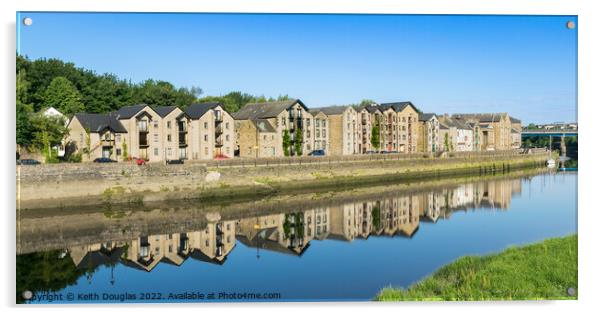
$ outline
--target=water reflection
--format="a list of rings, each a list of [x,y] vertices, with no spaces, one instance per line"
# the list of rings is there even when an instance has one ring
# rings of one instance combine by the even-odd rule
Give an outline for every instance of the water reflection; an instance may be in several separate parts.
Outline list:
[[[203,264],[218,265],[227,265],[227,259],[239,243],[256,252],[256,258],[260,259],[266,253],[283,254],[300,257],[311,251],[312,241],[342,241],[349,243],[357,239],[364,240],[379,236],[388,236],[396,238],[411,238],[417,234],[421,222],[435,222],[449,220],[456,211],[504,211],[509,209],[513,197],[521,194],[525,178],[506,178],[438,187],[423,191],[401,192],[383,197],[343,202],[315,202],[316,206],[294,208],[251,216],[251,211],[243,212],[232,215],[216,211],[205,213],[201,216],[204,228],[200,229],[170,231],[166,233],[133,232],[134,236],[130,238],[87,243],[73,242],[63,249],[48,249],[30,254],[19,255],[17,262],[18,277],[17,284],[17,298],[22,288],[57,291],[61,288],[43,278],[33,281],[32,271],[23,270],[26,266],[33,270],[46,269],[50,265],[56,266],[59,261],[61,273],[51,269],[40,273],[66,275],[67,281],[62,283],[63,287],[71,285],[83,275],[91,284],[95,272],[102,266],[110,270],[110,283],[115,285],[114,269],[119,266],[151,273],[162,264],[180,267],[187,261],[197,261]],[[67,264],[65,260],[71,260],[73,264]]]
[[[132,240],[113,241],[70,247],[66,250],[78,269],[91,270],[100,265],[113,265],[119,262],[131,268],[147,271],[151,271],[160,263],[179,266],[188,258],[214,264],[224,264],[228,255],[235,247],[237,241],[247,246],[280,253],[300,256],[308,249],[311,241],[327,239],[352,241],[356,238],[366,239],[372,236],[391,236],[412,237],[418,229],[420,221],[436,222],[440,219],[448,218],[454,211],[480,208],[503,210],[509,207],[512,195],[521,192],[521,178],[502,181],[493,181],[463,184],[452,188],[442,188],[436,191],[423,192],[376,200],[347,203],[340,205],[314,208],[295,212],[281,213],[231,220],[221,220],[219,214],[213,214],[204,230],[164,234],[144,235]]]

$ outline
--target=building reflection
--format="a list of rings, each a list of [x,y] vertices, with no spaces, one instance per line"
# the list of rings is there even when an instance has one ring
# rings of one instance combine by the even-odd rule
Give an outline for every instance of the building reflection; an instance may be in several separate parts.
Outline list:
[[[237,241],[248,247],[257,249],[258,254],[264,251],[298,256],[302,256],[310,247],[312,240],[336,240],[351,242],[356,239],[366,239],[377,236],[412,238],[418,231],[420,222],[435,222],[448,219],[456,212],[474,210],[505,210],[509,208],[512,196],[521,193],[521,179],[483,182],[462,184],[454,187],[443,187],[424,192],[406,193],[366,201],[341,203],[272,214],[223,220],[219,214],[211,217],[204,230],[166,234],[144,235],[132,240],[115,241],[72,247],[67,250],[77,268],[86,271],[93,271],[100,265],[111,266],[122,264],[131,268],[149,272],[156,268],[160,263],[179,266],[189,259],[213,264],[222,265],[235,247]]]

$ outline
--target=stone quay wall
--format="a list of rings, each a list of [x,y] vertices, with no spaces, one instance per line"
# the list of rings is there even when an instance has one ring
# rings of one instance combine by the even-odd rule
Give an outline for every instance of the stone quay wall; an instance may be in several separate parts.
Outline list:
[[[343,187],[349,185],[372,185],[393,181],[418,179],[422,177],[439,177],[467,173],[486,173],[527,166],[541,165],[549,156],[543,152],[524,154],[509,152],[494,154],[489,152],[478,155],[445,157],[441,158],[394,155],[366,155],[364,159],[338,160],[334,157],[308,157],[273,160],[237,159],[215,162],[192,162],[179,165],[150,164],[139,166],[133,163],[105,163],[49,164],[33,166],[17,166],[17,209],[51,208],[84,205],[127,203],[139,204],[153,201],[191,199],[224,202],[234,199],[281,193]]]

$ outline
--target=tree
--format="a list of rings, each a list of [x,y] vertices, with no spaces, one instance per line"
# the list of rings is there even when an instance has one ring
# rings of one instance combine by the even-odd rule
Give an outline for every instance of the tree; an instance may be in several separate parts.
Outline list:
[[[46,116],[41,113],[36,113],[31,119],[33,131],[32,146],[36,149],[41,150],[46,159],[46,162],[58,162],[57,152],[52,151],[52,148],[61,144],[68,132],[63,119],[58,117],[50,116],[51,117]]]
[[[44,96],[44,107],[53,107],[65,114],[72,114],[84,111],[84,106],[81,100],[81,95],[75,86],[65,77],[55,77],[46,90]]]
[[[445,151],[449,151],[450,148],[449,143],[449,137],[447,131],[444,136],[444,147]]]
[[[33,112],[33,108],[32,105],[27,103],[28,97],[29,82],[24,78],[26,77],[25,70],[22,70],[17,73],[16,84],[16,144],[23,146],[27,146],[31,145],[33,134],[33,128],[30,121],[30,118]]]
[[[283,143],[282,143],[284,154],[287,157],[291,155],[290,150],[291,143],[290,134],[288,130],[285,130],[283,136]]]
[[[122,143],[122,158],[124,161],[128,159],[128,147],[126,142],[125,139],[124,139]]]
[[[378,152],[380,145],[380,126],[377,124],[373,126],[371,132],[371,137],[370,141],[373,149],[377,150]]]
[[[302,149],[303,135],[301,129],[296,129],[295,138],[295,145],[294,143],[295,151],[297,156],[302,156]]]
[[[374,100],[370,99],[363,99],[359,104],[360,107],[363,107],[368,106],[373,104],[377,104],[376,103]]]

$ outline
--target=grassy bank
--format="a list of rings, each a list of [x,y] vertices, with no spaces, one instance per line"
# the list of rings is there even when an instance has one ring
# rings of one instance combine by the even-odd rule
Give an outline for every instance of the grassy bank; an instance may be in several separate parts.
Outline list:
[[[385,288],[375,298],[380,301],[448,300],[484,300],[577,299],[577,234],[567,237],[550,239],[520,248],[512,247],[498,254],[480,257],[476,256],[464,257],[440,269],[432,275],[406,289],[390,288]],[[566,291],[570,288],[575,289],[575,296],[570,296]]]

